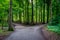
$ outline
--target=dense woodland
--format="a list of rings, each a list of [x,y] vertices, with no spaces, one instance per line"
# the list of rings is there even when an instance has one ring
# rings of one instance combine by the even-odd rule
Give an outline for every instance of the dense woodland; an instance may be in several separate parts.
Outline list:
[[[28,25],[35,24],[47,24],[53,26],[58,26],[58,29],[60,29],[60,0],[0,0],[0,28],[1,26],[3,30],[3,27],[10,27],[8,28],[9,30],[14,26],[12,24],[13,22],[23,24],[30,24]]]

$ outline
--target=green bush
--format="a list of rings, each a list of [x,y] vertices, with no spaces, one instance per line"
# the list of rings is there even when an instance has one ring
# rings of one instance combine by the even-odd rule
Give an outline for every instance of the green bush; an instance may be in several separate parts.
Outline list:
[[[60,26],[59,25],[57,26],[52,26],[48,25],[47,27],[49,28],[47,29],[58,34],[60,34]]]

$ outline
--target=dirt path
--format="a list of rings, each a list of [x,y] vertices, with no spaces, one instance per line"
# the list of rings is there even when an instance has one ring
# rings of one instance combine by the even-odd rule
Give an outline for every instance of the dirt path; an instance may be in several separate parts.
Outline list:
[[[5,40],[44,40],[46,39],[42,36],[41,29],[40,28],[45,26],[46,25],[41,25],[29,26],[25,27],[27,26],[24,26],[16,24],[15,28],[15,32],[14,32]]]
[[[5,39],[8,40],[56,40],[57,36],[56,38],[56,35],[51,32],[44,29],[45,26],[46,28],[46,23],[45,25],[41,25],[29,26],[25,26],[17,24],[15,24],[15,31],[7,38]]]
[[[40,25],[30,26],[22,25],[14,23],[13,23],[15,26],[14,25],[15,31],[18,30],[28,28],[37,28],[40,27],[38,28],[44,27],[47,25],[45,24]]]

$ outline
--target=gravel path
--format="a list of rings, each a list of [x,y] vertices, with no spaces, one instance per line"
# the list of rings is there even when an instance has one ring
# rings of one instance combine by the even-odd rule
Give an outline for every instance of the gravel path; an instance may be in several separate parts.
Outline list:
[[[40,28],[44,26],[45,25],[37,26],[38,25],[30,27],[25,27],[21,25],[17,25],[19,26],[15,26],[15,31],[7,38],[5,39],[8,40],[45,40],[44,36],[42,35],[41,30]],[[20,28],[20,26],[21,26],[21,27]]]

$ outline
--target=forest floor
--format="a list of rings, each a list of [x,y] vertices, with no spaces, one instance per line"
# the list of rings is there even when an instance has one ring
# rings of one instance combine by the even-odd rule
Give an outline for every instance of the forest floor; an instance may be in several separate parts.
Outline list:
[[[11,31],[0,30],[0,40],[2,40],[6,38],[7,36],[8,38],[8,34],[9,35],[13,32]]]

